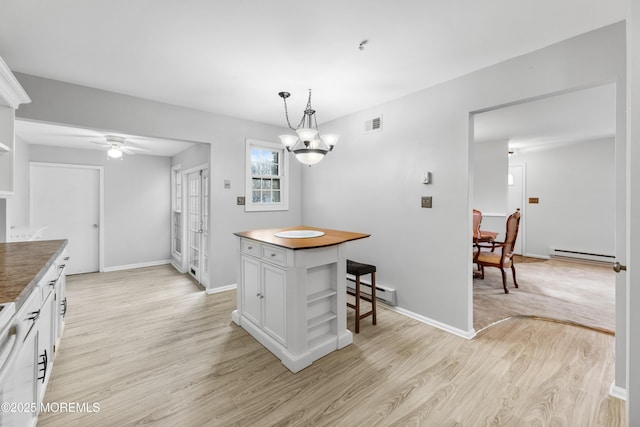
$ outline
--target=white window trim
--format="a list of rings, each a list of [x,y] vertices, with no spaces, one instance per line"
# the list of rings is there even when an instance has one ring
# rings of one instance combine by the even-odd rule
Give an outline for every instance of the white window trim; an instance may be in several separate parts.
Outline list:
[[[282,144],[257,140],[251,139],[246,139],[245,146],[245,211],[249,212],[258,211],[284,211],[289,209],[289,158],[288,153]],[[258,147],[282,152],[281,158],[282,160],[281,167],[281,202],[268,204],[258,203],[252,203],[252,196],[251,152],[251,147]]]
[[[176,207],[176,183],[175,181],[176,173],[182,175],[181,168],[181,164],[178,164],[171,167],[171,251],[173,259],[181,266],[182,262],[182,254],[175,251],[175,225],[174,223],[175,219],[174,212],[178,209],[182,212],[184,206]],[[182,250],[184,250],[184,245],[183,238],[184,237],[180,236],[182,244]],[[181,195],[181,201],[183,200],[182,193]],[[185,186],[181,185],[181,189]],[[183,224],[181,224],[181,231]],[[183,185],[183,179],[181,179]],[[183,216],[181,214],[181,219]]]

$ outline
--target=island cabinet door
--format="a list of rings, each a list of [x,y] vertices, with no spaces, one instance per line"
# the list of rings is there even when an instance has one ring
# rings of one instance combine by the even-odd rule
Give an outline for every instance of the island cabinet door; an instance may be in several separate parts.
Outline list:
[[[261,274],[260,261],[251,257],[242,255],[241,260],[242,288],[241,295],[242,302],[241,309],[242,315],[260,327],[262,326],[261,317],[262,294],[261,285]]]
[[[286,270],[273,266],[269,264],[263,263],[262,271],[263,285],[264,330],[275,339],[286,347]]]

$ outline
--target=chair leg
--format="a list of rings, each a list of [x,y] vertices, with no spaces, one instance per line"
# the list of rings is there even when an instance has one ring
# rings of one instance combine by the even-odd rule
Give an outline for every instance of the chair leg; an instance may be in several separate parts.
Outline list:
[[[371,290],[372,320],[373,325],[376,325],[376,281],[375,277],[376,273],[374,271],[372,274],[371,272],[372,281],[371,286]]]
[[[355,332],[359,334],[360,314],[360,276],[356,274],[355,305]]]
[[[504,291],[507,295],[509,292],[506,285],[506,274],[504,270],[504,269],[501,268],[502,278]]]
[[[516,279],[516,271],[514,266],[512,262],[511,268],[513,277],[514,284],[517,289],[519,287],[517,282]]]

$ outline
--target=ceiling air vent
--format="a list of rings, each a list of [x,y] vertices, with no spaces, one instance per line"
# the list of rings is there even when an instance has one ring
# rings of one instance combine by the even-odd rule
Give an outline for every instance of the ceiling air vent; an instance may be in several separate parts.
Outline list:
[[[380,131],[382,130],[382,115],[373,118],[365,121],[365,133]]]

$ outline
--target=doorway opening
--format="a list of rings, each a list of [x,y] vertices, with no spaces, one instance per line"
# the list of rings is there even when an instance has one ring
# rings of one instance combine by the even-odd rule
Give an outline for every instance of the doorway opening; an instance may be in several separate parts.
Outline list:
[[[69,256],[74,261],[68,264],[68,275],[104,271],[103,247],[104,235],[102,226],[103,222],[103,203],[104,174],[103,167],[99,166],[30,162],[30,225],[42,228],[42,240],[68,239]]]
[[[506,318],[523,315],[554,319],[614,332],[616,328],[616,278],[607,260],[616,255],[620,234],[617,211],[616,190],[624,166],[616,155],[616,83],[611,83],[535,99],[472,114],[473,134],[471,149],[473,156],[472,207],[483,211],[482,230],[499,232],[498,240],[504,238],[506,217],[519,208],[522,216],[515,251],[523,256],[515,261],[519,290],[515,288],[510,274],[506,275],[510,295],[503,294],[500,269],[485,269],[485,280],[473,279],[473,327],[477,331]],[[601,255],[603,262],[587,264],[584,258],[562,259],[552,256],[558,248],[567,250],[579,257],[581,253]]]
[[[182,239],[186,244],[183,262],[186,272],[206,288],[209,282],[209,186],[209,172],[208,165],[202,165],[197,167],[184,171],[185,192],[182,211],[187,213],[185,219],[186,223],[182,228],[186,236]]]

